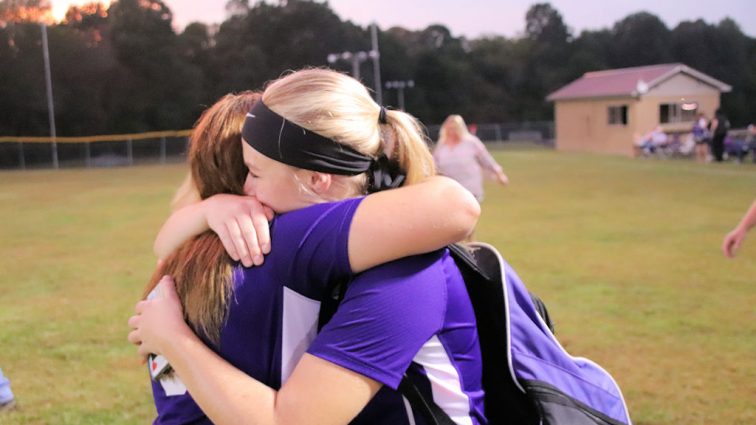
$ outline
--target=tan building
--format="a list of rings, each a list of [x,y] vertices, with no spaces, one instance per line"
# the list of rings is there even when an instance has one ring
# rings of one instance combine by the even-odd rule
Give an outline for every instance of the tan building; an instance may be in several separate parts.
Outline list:
[[[698,113],[702,112],[710,119],[720,104],[720,93],[731,91],[731,86],[680,63],[590,72],[552,93],[546,99],[555,103],[556,149],[566,151],[581,151],[633,155],[634,149],[633,141],[660,125],[667,132],[681,132],[690,130]]]

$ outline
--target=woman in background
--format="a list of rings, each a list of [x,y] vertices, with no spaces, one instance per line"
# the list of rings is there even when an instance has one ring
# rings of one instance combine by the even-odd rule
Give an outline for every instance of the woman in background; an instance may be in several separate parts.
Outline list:
[[[506,186],[509,181],[502,168],[489,153],[482,142],[477,137],[470,133],[461,115],[450,115],[442,125],[438,142],[434,148],[433,155],[439,173],[454,179],[471,192],[479,202],[483,200],[484,195],[483,184],[483,173],[485,172],[494,178],[500,184]]]

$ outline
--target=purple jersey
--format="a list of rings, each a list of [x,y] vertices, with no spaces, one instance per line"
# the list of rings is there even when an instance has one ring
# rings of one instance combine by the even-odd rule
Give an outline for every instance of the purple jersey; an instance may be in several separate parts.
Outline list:
[[[273,221],[271,231],[273,249],[261,267],[234,268],[234,287],[227,321],[221,331],[220,345],[215,351],[234,366],[263,383],[278,390],[305,351],[360,373],[386,385],[354,422],[361,424],[397,424],[424,423],[409,418],[404,401],[394,390],[405,371],[418,380],[418,387],[434,396],[438,404],[454,418],[465,416],[459,423],[477,424],[482,422],[481,364],[473,313],[460,275],[449,255],[442,251],[401,260],[375,268],[356,276],[351,273],[348,257],[348,231],[360,198],[333,203],[316,205],[279,216]],[[153,393],[158,413],[155,423],[164,424],[211,423],[187,393],[175,388],[175,383],[153,382]],[[346,297],[333,318],[320,335],[316,335],[320,302],[331,282],[351,280]]]

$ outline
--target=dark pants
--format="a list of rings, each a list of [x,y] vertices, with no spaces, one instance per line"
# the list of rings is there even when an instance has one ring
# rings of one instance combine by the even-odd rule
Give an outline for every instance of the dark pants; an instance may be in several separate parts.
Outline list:
[[[724,148],[724,141],[725,135],[714,135],[711,141],[711,152],[716,162],[720,162],[723,160]]]

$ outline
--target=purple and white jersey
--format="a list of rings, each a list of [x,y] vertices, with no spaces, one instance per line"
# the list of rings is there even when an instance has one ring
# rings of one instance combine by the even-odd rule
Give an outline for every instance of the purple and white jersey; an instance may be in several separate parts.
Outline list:
[[[487,423],[484,417],[482,382],[482,364],[474,313],[461,274],[446,249],[427,254],[405,258],[369,270],[357,276],[349,285],[345,297],[330,322],[325,326],[307,351],[314,355],[383,383],[384,387],[353,423],[364,424],[419,424],[426,423],[422,415],[407,410],[388,407],[378,408],[376,404],[384,406],[402,398],[396,391],[405,372],[420,390],[428,395],[458,424],[480,424]]]
[[[334,203],[320,204],[279,216],[272,223],[272,250],[261,267],[235,268],[233,292],[227,321],[222,330],[217,352],[231,364],[268,386],[278,389],[286,380],[305,351],[383,383],[384,387],[355,420],[355,424],[423,424],[423,419],[408,416],[407,404],[395,390],[405,371],[413,377],[422,391],[427,391],[460,424],[485,423],[481,385],[481,362],[473,311],[459,272],[446,251],[398,260],[353,277],[348,258],[348,230],[361,198]],[[153,382],[153,393],[158,413],[155,424],[188,424],[211,423],[187,392],[176,388],[175,382]],[[346,297],[328,325],[317,336],[317,325],[321,299],[332,282],[350,280]]]

